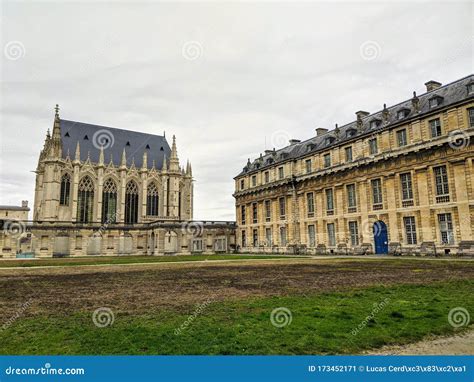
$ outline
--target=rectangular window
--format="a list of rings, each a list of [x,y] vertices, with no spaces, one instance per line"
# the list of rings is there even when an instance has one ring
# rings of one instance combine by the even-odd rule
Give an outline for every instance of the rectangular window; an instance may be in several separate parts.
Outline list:
[[[286,228],[284,227],[280,227],[280,245],[282,246],[286,246],[287,242]]]
[[[246,231],[243,230],[241,233],[241,243],[242,247],[246,247]]]
[[[396,132],[397,137],[397,141],[398,147],[401,147],[407,145],[407,142],[406,129],[404,129]]]
[[[279,179],[283,179],[284,177],[284,167],[279,167],[278,169]]]
[[[470,108],[469,110],[468,108],[469,123],[469,127],[472,128],[474,127],[474,108]]]
[[[256,247],[258,246],[258,231],[259,230],[255,229],[253,231],[253,246]]]
[[[266,242],[267,246],[272,246],[272,232],[271,228],[265,228],[265,232]]]
[[[270,200],[266,200],[265,203],[265,218],[267,222],[271,220],[271,202]]]
[[[328,241],[328,245],[332,247],[334,247],[336,244],[335,231],[335,227],[334,223],[331,223],[327,224]]]
[[[404,222],[407,244],[412,245],[417,244],[416,228],[415,221],[415,217],[411,216],[403,218]]]
[[[307,193],[307,213],[308,217],[313,217],[314,215],[315,210],[314,205],[314,193],[310,192],[312,193]]]
[[[241,207],[241,222],[244,226],[246,223],[246,207],[247,206],[243,205]]]
[[[356,208],[356,196],[355,185],[353,184],[351,184],[346,186],[347,193],[347,197],[348,205],[349,212],[355,212]]]
[[[352,246],[356,246],[359,245],[359,240],[358,225],[357,221],[350,221],[349,224],[349,228],[351,244]]]
[[[257,203],[253,203],[252,206],[252,211],[253,223],[257,223],[258,221],[258,208]]]
[[[333,215],[334,213],[334,209],[333,190],[331,189],[326,189],[326,209],[327,215]]]
[[[429,120],[430,129],[432,138],[441,136],[441,126],[440,119],[438,118],[430,121]]]
[[[283,219],[285,218],[286,214],[286,204],[285,199],[286,198],[283,197],[279,198],[279,206],[280,218]]]
[[[240,182],[240,188],[242,191],[245,187],[245,181],[242,179]]]
[[[450,213],[446,213],[444,214],[439,214],[438,216],[438,220],[441,239],[442,244],[447,245],[455,244],[454,243],[454,238],[452,220],[451,215]]]
[[[435,179],[436,191],[436,202],[438,203],[449,202],[449,189],[447,171],[445,164],[444,166],[439,166],[434,168]]]
[[[316,237],[315,226],[313,225],[308,225],[308,246],[311,247],[315,247],[316,243]]]
[[[373,209],[382,209],[383,207],[382,203],[383,203],[382,193],[381,180],[379,179],[375,179],[371,180],[372,195],[373,201]]]
[[[345,156],[346,162],[351,162],[353,160],[352,153],[352,147],[346,147],[345,150]]]
[[[306,173],[311,173],[312,171],[312,163],[311,159],[308,159],[305,161]]]
[[[257,184],[257,179],[256,175],[253,175],[251,179],[252,179],[252,185],[254,188]]]
[[[413,199],[412,182],[411,173],[402,173],[404,174],[400,174],[400,178],[402,194],[402,201],[406,201],[411,200]]]
[[[265,183],[269,183],[270,181],[270,176],[269,171],[266,171],[264,174]]]
[[[373,138],[369,140],[369,151],[370,155],[374,155],[377,154],[378,150],[377,143],[377,138]]]
[[[331,157],[330,153],[328,153],[324,155],[324,167],[327,168],[331,166]]]

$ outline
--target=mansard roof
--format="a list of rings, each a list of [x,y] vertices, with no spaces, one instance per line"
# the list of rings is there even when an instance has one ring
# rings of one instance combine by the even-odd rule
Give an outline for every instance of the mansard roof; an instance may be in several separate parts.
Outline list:
[[[474,81],[474,75],[470,75],[461,79],[415,97],[418,101],[418,111],[414,110],[413,98],[374,113],[362,117],[362,125],[358,126],[357,121],[354,121],[324,134],[313,137],[305,141],[291,144],[281,149],[272,151],[268,150],[266,154],[248,163],[237,177],[262,169],[266,167],[270,167],[270,157],[273,161],[271,166],[279,162],[282,163],[291,159],[294,160],[305,156],[313,152],[319,152],[345,143],[358,138],[358,137],[378,132],[407,121],[414,117],[419,118],[430,113],[469,98],[474,98],[474,94],[468,94],[466,86]],[[430,107],[429,100],[433,98],[442,98],[443,102],[435,107]],[[407,110],[405,118],[399,119],[396,113],[403,109]],[[370,122],[376,120],[381,122],[376,126],[371,126]],[[384,115],[384,111],[388,113],[388,118]],[[351,130],[351,134],[346,133]]]
[[[141,168],[143,161],[143,155],[146,150],[147,154],[147,167],[151,168],[154,160],[156,169],[161,169],[163,164],[164,157],[170,158],[171,151],[166,138],[162,136],[127,130],[96,125],[60,119],[60,123],[62,143],[63,148],[62,153],[63,159],[69,154],[70,158],[74,158],[77,142],[80,144],[80,153],[81,161],[85,161],[89,156],[92,163],[99,163],[100,147],[104,146],[104,162],[109,164],[111,155],[114,165],[120,166],[123,150],[125,149],[127,161],[127,166],[131,165],[133,160],[137,168]]]

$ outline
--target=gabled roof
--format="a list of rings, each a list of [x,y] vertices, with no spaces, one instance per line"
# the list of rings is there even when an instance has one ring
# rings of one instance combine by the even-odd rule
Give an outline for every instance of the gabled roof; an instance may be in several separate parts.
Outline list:
[[[136,168],[142,167],[143,157],[144,152],[147,151],[147,167],[151,168],[154,160],[156,169],[162,169],[164,156],[170,158],[171,150],[164,136],[155,135],[133,131],[90,124],[60,119],[61,136],[63,148],[62,153],[64,160],[67,155],[73,160],[75,155],[77,141],[80,145],[80,153],[81,161],[85,161],[89,155],[91,162],[96,163],[99,161],[100,147],[104,146],[104,162],[108,165],[112,154],[112,159],[115,166],[120,166],[123,149],[125,149],[127,162],[127,166],[131,165],[133,158]]]
[[[283,162],[289,159],[296,159],[317,151],[321,151],[354,139],[360,136],[378,132],[390,127],[392,125],[399,124],[403,121],[415,117],[419,118],[428,113],[448,106],[468,98],[474,98],[474,94],[468,95],[466,86],[474,81],[474,75],[470,75],[461,79],[441,87],[418,96],[418,106],[419,110],[415,112],[411,99],[405,101],[387,108],[388,112],[388,120],[372,129],[369,123],[374,120],[384,121],[383,110],[362,117],[362,126],[358,127],[357,120],[340,127],[337,138],[334,130],[328,132],[323,134],[269,153],[260,158],[251,161],[237,177],[265,167],[270,167],[267,164],[267,158],[272,158],[276,161],[273,163]],[[428,101],[434,97],[443,97],[443,104],[431,109]],[[405,118],[401,120],[397,118],[397,110],[406,109],[410,111]],[[347,136],[347,130],[357,129],[357,133],[351,136]],[[330,137],[335,138],[332,143],[326,145],[326,139]]]

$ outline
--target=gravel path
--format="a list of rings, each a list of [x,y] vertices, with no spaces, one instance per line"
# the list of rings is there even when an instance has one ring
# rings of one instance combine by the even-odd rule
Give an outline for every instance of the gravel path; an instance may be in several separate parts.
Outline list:
[[[411,344],[398,346],[387,346],[382,348],[377,351],[371,352],[368,354],[383,355],[474,355],[474,328],[456,335],[447,337],[429,338],[419,342]]]

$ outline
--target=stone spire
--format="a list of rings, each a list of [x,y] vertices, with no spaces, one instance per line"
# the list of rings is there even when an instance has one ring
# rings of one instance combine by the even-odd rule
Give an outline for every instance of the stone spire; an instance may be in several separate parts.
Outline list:
[[[50,142],[48,149],[48,157],[53,158],[62,158],[62,145],[60,125],[59,111],[59,107],[60,106],[56,105],[55,110],[55,114],[52,134]],[[49,135],[49,129],[48,131],[48,137]]]
[[[172,150],[171,151],[170,162],[170,166],[169,167],[170,171],[179,171],[179,161],[176,144],[176,138],[173,134]]]
[[[104,164],[104,148],[105,147],[101,146],[99,155],[99,159],[98,164],[103,166]]]
[[[166,155],[164,155],[162,167],[162,172],[166,172],[167,170],[167,160]]]
[[[145,151],[143,155],[142,166],[142,170],[146,170],[147,168],[147,152]]]
[[[192,171],[190,162],[188,159],[186,166],[186,175],[191,176],[192,176]]]
[[[126,152],[124,147],[122,154],[121,165],[121,167],[126,167],[127,162],[126,157]]]
[[[81,162],[80,161],[80,145],[79,141],[77,141],[75,153],[75,161]]]
[[[417,97],[416,92],[417,91],[413,91],[413,98],[411,100],[412,105],[415,111],[416,112],[420,112],[419,98]]]

